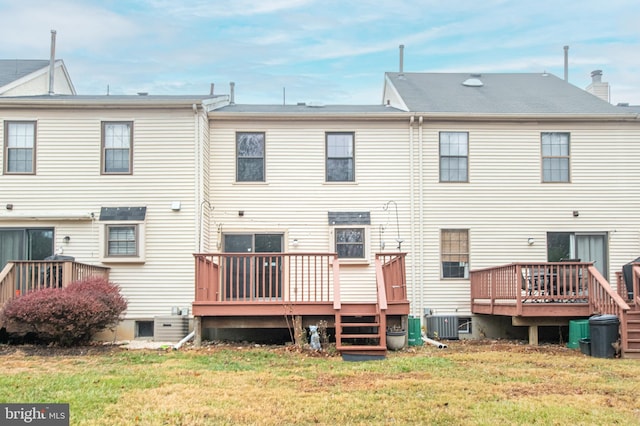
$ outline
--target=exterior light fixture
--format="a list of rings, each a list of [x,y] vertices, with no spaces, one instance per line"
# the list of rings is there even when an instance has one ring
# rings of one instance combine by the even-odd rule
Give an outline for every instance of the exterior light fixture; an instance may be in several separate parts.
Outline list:
[[[527,243],[529,246],[534,245],[535,241],[536,240],[532,237],[530,237],[527,239]]]
[[[70,240],[70,236],[66,236],[63,238],[63,242],[66,244],[69,244]]]

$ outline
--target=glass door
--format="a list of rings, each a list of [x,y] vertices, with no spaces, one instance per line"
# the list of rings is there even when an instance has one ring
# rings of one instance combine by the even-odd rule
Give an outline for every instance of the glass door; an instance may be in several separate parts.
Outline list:
[[[607,244],[607,235],[603,233],[604,234],[576,234],[576,256],[584,262],[594,262],[594,265],[603,276],[606,279],[608,279]]]
[[[54,232],[53,228],[6,228],[0,230],[0,271],[9,261],[20,260],[42,260],[54,254],[54,242],[53,240]]]
[[[238,256],[230,256],[226,258],[224,275],[225,287],[224,299],[229,300],[279,300],[282,296],[282,273],[283,257],[279,255],[271,255],[257,256],[251,254],[264,253],[282,253],[283,241],[283,234],[225,234],[223,239],[224,245],[222,250],[226,253],[238,253]]]

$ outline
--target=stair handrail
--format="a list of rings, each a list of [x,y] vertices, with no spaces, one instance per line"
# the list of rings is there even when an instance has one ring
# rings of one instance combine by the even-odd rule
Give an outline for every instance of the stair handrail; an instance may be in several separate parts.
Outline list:
[[[633,284],[632,288],[633,290],[633,300],[636,306],[636,309],[640,309],[640,266],[635,264],[634,264],[632,268]]]
[[[627,313],[630,309],[629,305],[623,299],[610,285],[594,265],[588,266],[589,276],[589,303],[591,312],[602,314],[612,314],[617,316],[619,320],[622,351],[623,353],[628,349],[627,328]]]
[[[381,310],[387,310],[388,305],[385,282],[381,260],[377,256],[375,261],[376,265],[376,276],[377,298],[380,311]]]
[[[7,302],[14,297],[15,285],[15,276],[14,278],[15,264],[12,262],[8,262],[5,266],[0,273],[0,309]]]
[[[616,291],[615,292],[608,282],[597,269],[594,265],[588,266],[589,276],[593,278],[589,280],[589,303],[592,311],[604,314],[621,314],[625,311],[630,310],[629,306]],[[599,293],[598,288],[603,291]]]

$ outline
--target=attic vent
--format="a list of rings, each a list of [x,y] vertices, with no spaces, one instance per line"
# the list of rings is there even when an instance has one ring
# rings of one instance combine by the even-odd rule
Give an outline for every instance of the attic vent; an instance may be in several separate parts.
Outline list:
[[[470,74],[470,77],[463,82],[462,84],[467,87],[482,87],[484,83],[480,80],[481,74]]]

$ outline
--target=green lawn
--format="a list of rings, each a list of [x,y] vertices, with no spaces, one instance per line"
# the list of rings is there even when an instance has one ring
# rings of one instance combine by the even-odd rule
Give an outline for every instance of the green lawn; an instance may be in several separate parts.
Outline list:
[[[428,346],[390,353],[385,361],[345,362],[339,357],[294,350],[290,348],[223,345],[177,351],[124,351],[78,356],[28,356],[22,353],[0,355],[0,402],[70,403],[71,425],[231,425],[244,424],[267,425],[298,425],[302,424],[347,425],[394,424],[473,425],[544,424],[561,425],[640,425],[640,360],[602,359],[588,357],[558,345],[535,347],[503,342],[464,343],[452,342],[447,350]]]

